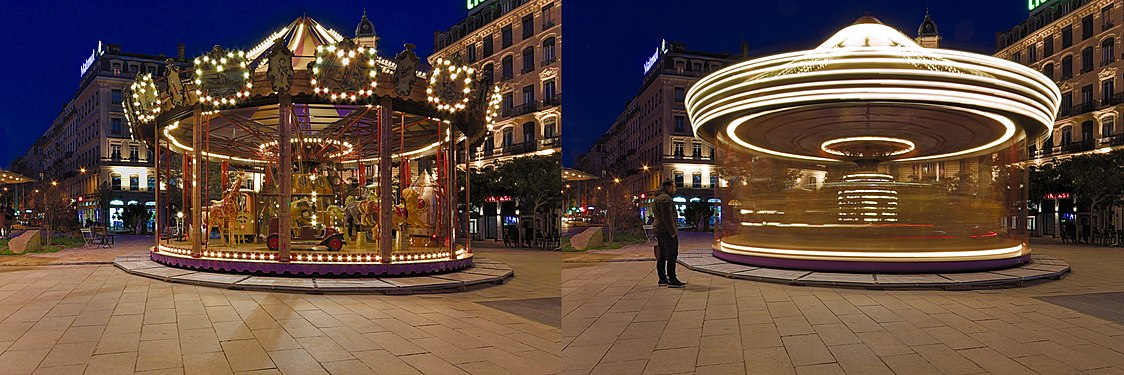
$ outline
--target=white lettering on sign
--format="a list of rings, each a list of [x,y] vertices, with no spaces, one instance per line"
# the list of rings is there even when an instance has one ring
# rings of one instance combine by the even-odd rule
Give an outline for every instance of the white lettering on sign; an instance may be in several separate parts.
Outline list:
[[[84,76],[87,70],[93,65],[97,58],[103,51],[102,42],[99,40],[97,48],[92,51],[90,56],[83,62],[80,68],[80,76]]]

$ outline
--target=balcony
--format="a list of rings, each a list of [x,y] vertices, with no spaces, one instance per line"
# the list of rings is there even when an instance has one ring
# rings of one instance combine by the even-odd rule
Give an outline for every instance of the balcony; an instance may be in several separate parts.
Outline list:
[[[542,147],[547,148],[561,147],[561,137],[556,135],[549,137],[540,140]]]
[[[546,108],[547,107],[557,106],[562,104],[561,94],[558,94],[551,97],[544,99],[542,103],[542,107]]]
[[[1086,140],[1077,141],[1066,144],[1061,146],[1061,153],[1072,153],[1092,150],[1094,145],[1093,139],[1084,139]]]
[[[534,66],[532,61],[532,63],[530,66],[524,65],[522,68],[520,72],[520,74],[525,74],[530,73],[534,71]]]
[[[540,102],[534,101],[536,102],[531,102],[509,108],[503,109],[502,117],[507,118],[518,116],[526,114],[531,113],[541,108]]]
[[[547,20],[542,23],[542,25],[541,29],[544,30],[548,29],[556,25],[556,23],[552,20]]]
[[[1083,103],[1070,108],[1068,115],[1073,116],[1093,111],[1096,107],[1094,102],[1090,101],[1090,102]]]
[[[1124,145],[1124,134],[1115,134],[1117,135],[1112,135],[1101,138],[1101,144],[1104,146],[1117,146]]]
[[[710,157],[699,155],[687,155],[677,153],[673,154],[664,156],[664,160],[694,161],[705,162],[711,162],[714,160]]]
[[[502,154],[507,155],[520,154],[533,152],[537,150],[537,142],[532,141],[528,142],[517,143],[508,145],[503,147]]]
[[[557,57],[553,57],[545,59],[541,62],[541,66],[544,67],[554,64],[558,60]]]
[[[1106,106],[1124,103],[1124,92],[1120,92],[1102,101],[1102,104]]]

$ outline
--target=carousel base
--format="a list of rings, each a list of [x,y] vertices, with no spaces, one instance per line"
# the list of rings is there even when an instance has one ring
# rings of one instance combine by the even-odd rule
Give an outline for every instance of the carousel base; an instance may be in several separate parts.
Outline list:
[[[240,290],[311,293],[318,294],[344,293],[349,294],[378,294],[397,295],[458,292],[503,284],[514,276],[514,272],[506,264],[478,258],[470,267],[454,272],[417,276],[347,278],[337,277],[314,278],[310,277],[282,277],[188,269],[161,264],[144,255],[120,256],[114,261],[114,265],[128,273],[168,282]]]
[[[791,264],[768,266],[743,264],[746,259],[726,260],[732,255],[715,250],[712,254],[704,252],[688,252],[680,254],[678,263],[692,270],[732,278],[802,286],[843,287],[875,289],[929,289],[962,290],[1017,286],[1022,286],[1029,282],[1061,279],[1070,272],[1070,266],[1060,259],[1038,254],[1027,255],[1027,261],[1010,268],[971,272],[902,273],[898,272],[844,272],[814,271],[788,268]]]
[[[438,257],[433,254],[426,258],[426,251],[434,251],[430,248],[412,248],[394,255],[410,259],[396,259],[391,263],[379,263],[377,259],[372,258],[372,254],[346,251],[293,251],[291,262],[279,262],[274,260],[279,252],[270,250],[261,245],[237,246],[210,246],[202,257],[191,257],[189,243],[176,244],[160,244],[160,251],[150,251],[151,261],[165,265],[193,270],[244,273],[263,275],[309,277],[371,277],[416,276],[455,271],[473,266],[473,256],[459,251],[457,259],[449,259],[445,256]]]

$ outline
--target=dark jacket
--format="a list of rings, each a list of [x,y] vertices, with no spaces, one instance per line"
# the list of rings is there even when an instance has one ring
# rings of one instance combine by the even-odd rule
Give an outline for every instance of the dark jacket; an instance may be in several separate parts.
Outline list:
[[[676,234],[678,227],[678,216],[675,209],[675,205],[670,194],[665,190],[661,189],[653,200],[653,206],[652,210],[654,220],[653,225],[653,233],[661,233]]]

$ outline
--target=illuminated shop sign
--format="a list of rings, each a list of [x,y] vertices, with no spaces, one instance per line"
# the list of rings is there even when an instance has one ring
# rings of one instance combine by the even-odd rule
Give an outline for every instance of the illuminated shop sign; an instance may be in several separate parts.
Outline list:
[[[1027,0],[1028,11],[1029,10],[1034,10],[1040,6],[1051,1],[1052,0]]]
[[[469,9],[470,10],[479,5],[482,3],[486,2],[488,0],[466,0],[466,5],[468,10]]]
[[[1048,193],[1050,194],[1046,194],[1043,198],[1047,200],[1065,199],[1069,199],[1071,197],[1069,193]]]
[[[643,71],[645,75],[656,63],[659,59],[660,55],[667,52],[666,40],[661,40],[661,45],[657,49],[643,64]]]
[[[103,48],[102,43],[100,40],[96,49],[92,50],[91,54],[82,64],[80,68],[80,76],[84,76],[87,70],[93,65],[96,60],[97,56],[103,53]]]
[[[509,202],[513,200],[511,196],[488,196],[484,198],[486,202],[494,203],[499,202]]]

